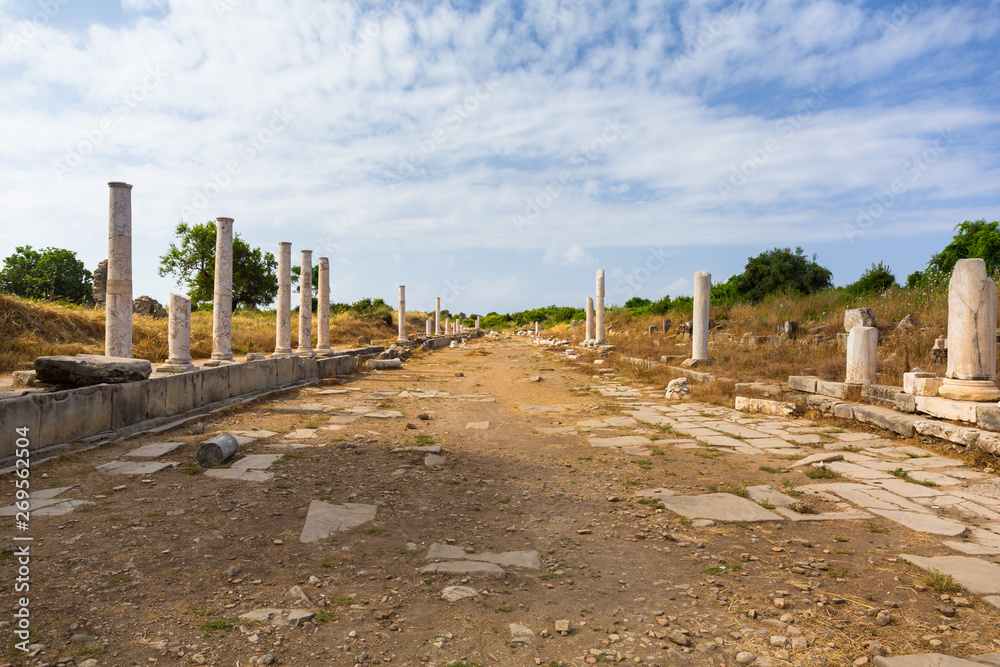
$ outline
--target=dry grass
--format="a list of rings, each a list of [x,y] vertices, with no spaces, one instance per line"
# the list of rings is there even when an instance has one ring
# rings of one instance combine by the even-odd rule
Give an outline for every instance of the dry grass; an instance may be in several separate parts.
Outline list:
[[[33,301],[0,293],[0,373],[30,368],[35,357],[51,355],[103,354],[105,314],[103,309]],[[275,348],[275,312],[238,311],[233,317],[232,351],[238,355],[254,352],[270,353]],[[358,344],[359,337],[366,336],[376,343],[387,343],[396,339],[396,325],[389,326],[382,320],[357,318],[348,312],[331,317],[331,342],[336,347],[352,347]],[[135,315],[133,319],[133,356],[156,363],[165,360],[168,354],[166,319]],[[208,358],[212,350],[212,311],[192,312],[191,351],[195,359]],[[427,315],[419,312],[407,313],[408,330],[412,333],[422,332]],[[292,345],[297,347],[297,313],[293,313]],[[316,325],[314,316],[314,340]]]

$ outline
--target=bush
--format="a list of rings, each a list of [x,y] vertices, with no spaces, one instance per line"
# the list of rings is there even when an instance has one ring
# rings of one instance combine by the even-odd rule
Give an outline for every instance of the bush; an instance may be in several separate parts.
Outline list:
[[[897,286],[895,277],[888,266],[879,261],[864,272],[858,281],[844,287],[845,294],[850,297],[859,297],[883,292],[893,287]]]
[[[832,272],[816,263],[816,254],[811,260],[806,257],[801,247],[797,247],[794,253],[788,248],[781,249],[777,248],[764,252],[756,257],[749,258],[743,273],[733,277],[727,282],[732,283],[731,292],[736,298],[754,303],[760,302],[764,297],[775,294],[798,294],[807,295],[832,286]]]

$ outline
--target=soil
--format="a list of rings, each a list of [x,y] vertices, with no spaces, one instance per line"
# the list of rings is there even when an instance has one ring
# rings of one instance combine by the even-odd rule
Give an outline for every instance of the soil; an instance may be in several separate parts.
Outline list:
[[[811,483],[801,472],[771,473],[760,469],[788,465],[778,456],[759,457],[669,446],[672,434],[646,426],[590,430],[589,435],[645,434],[661,438],[650,457],[590,446],[585,429],[574,435],[543,435],[534,430],[621,415],[623,403],[597,393],[593,366],[567,364],[560,349],[543,351],[523,340],[487,340],[419,356],[403,368],[302,389],[203,419],[166,434],[148,435],[74,454],[31,468],[32,490],[76,485],[60,497],[93,501],[64,516],[31,518],[31,638],[45,649],[28,659],[5,640],[2,653],[11,664],[54,665],[95,660],[98,665],[198,664],[369,665],[581,665],[609,660],[647,664],[734,665],[737,652],[748,652],[773,665],[846,665],[863,656],[934,651],[963,656],[1000,650],[1000,613],[969,595],[970,608],[956,606],[927,584],[924,573],[896,559],[900,553],[951,554],[938,540],[887,521],[720,523],[699,527],[669,511],[638,502],[635,491],[663,487],[688,495],[755,484]],[[327,425],[330,411],[357,406],[402,411],[402,419],[364,418],[300,442],[319,446],[291,450],[269,447],[283,439],[279,434],[241,447],[239,454],[284,453],[268,483],[209,478],[194,462],[197,446],[215,432],[265,429],[281,433]],[[536,550],[542,570],[507,568],[503,580],[422,574],[431,543],[455,545],[478,553]],[[317,543],[299,542],[310,501],[377,504],[376,520]],[[94,469],[141,445],[170,440],[186,443],[162,459],[182,464],[146,477],[107,475]],[[14,521],[0,519],[3,554],[0,606],[15,607]],[[240,620],[240,615],[262,607],[310,610],[318,615],[300,627],[276,627]],[[445,464],[428,468],[421,453],[391,453],[391,448],[434,443],[444,448]],[[443,398],[398,397],[374,392],[418,389],[450,392]],[[479,594],[454,603],[441,598],[444,587],[472,586]],[[282,412],[275,408],[320,403],[328,412]],[[534,631],[529,643],[514,642],[512,622]],[[563,412],[525,412],[525,405],[565,407]],[[288,592],[298,585],[312,601],[298,604]],[[662,385],[640,399],[664,404]],[[14,502],[14,484],[3,484],[3,506]],[[14,619],[6,613],[0,632],[9,637]],[[558,620],[569,620],[569,634],[555,632]],[[485,421],[488,430],[467,429],[467,423]],[[319,394],[333,388],[360,389],[340,394]]]

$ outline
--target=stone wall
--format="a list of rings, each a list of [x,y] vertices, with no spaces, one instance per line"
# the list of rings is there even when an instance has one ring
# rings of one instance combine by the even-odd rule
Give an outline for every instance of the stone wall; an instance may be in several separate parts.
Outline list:
[[[336,356],[321,358],[288,357],[240,363],[117,385],[105,384],[62,391],[32,394],[12,399],[0,400],[0,468],[11,464],[18,435],[15,429],[27,427],[32,455],[43,455],[48,451],[66,449],[70,444],[140,424],[151,427],[188,412],[216,408],[235,398],[245,397],[306,382],[354,373],[361,362],[383,351],[383,346],[370,346],[339,352]]]

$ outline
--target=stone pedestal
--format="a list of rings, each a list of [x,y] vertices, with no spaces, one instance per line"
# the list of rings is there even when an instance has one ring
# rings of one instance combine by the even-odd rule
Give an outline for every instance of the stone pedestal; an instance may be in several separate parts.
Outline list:
[[[406,331],[405,286],[401,285],[399,286],[398,307],[398,316],[399,320],[398,325],[398,342],[405,342],[408,340]]]
[[[437,297],[435,301],[435,319],[434,317],[435,324],[434,335],[441,335],[441,298]]]
[[[589,343],[593,341],[595,333],[594,303],[594,299],[588,296],[586,300],[586,312],[585,335],[584,343]]]
[[[276,301],[276,338],[275,351],[269,356],[273,358],[288,357],[293,355],[291,345],[291,242],[280,242],[278,257],[278,289]]]
[[[854,326],[848,334],[846,364],[846,373],[845,384],[871,384],[876,375],[878,329],[874,327]]]
[[[213,307],[213,350],[210,361],[206,362],[205,366],[217,366],[229,363],[235,363],[231,347],[233,274],[233,218],[218,217],[217,222],[217,229]]]
[[[596,283],[595,320],[595,330],[592,339],[595,344],[602,345],[606,343],[605,314],[605,273],[603,269],[597,270]]]
[[[132,353],[132,317],[133,313],[132,266],[132,245],[131,232],[132,226],[131,193],[132,185],[120,182],[110,182],[109,231],[106,295],[106,306],[105,356],[131,359]]]
[[[330,276],[329,259],[325,257],[320,257],[318,275],[319,282],[318,289],[317,320],[317,343],[316,352],[317,356],[332,356],[333,352],[330,342]]]
[[[691,359],[698,361],[708,360],[708,343],[711,279],[711,274],[705,271],[697,271],[694,276],[693,318],[691,335],[692,345]]]
[[[314,357],[315,353],[312,347],[312,265],[311,250],[301,250],[301,263],[299,287],[300,291],[299,326],[299,342],[295,354],[301,357]]]
[[[949,285],[948,346],[947,372],[939,391],[940,396],[954,400],[993,401],[1000,399],[1000,389],[996,384],[996,285],[987,273],[985,263],[982,259],[961,259],[956,264]]]
[[[165,363],[156,368],[156,372],[165,373],[179,373],[197,370],[191,359],[190,346],[191,303],[189,297],[171,293],[169,297],[168,332],[168,343],[169,357]]]

